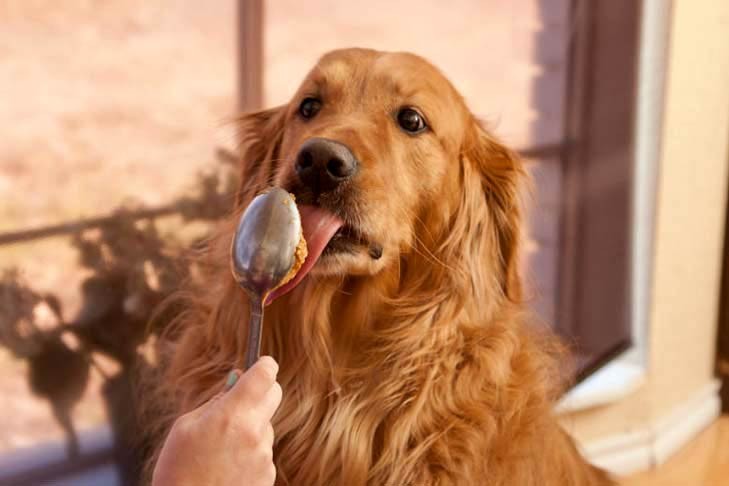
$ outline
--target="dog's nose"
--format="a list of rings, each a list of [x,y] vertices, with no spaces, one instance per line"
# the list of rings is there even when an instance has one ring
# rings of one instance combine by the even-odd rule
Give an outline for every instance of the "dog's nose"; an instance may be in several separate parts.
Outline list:
[[[301,181],[316,194],[333,190],[343,182],[354,176],[357,172],[359,163],[348,147],[338,142],[323,138],[311,138],[303,144],[296,158],[295,169]]]

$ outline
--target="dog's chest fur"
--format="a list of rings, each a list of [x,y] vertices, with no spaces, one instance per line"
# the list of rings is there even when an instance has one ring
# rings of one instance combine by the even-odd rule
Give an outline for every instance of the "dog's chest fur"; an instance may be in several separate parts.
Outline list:
[[[551,417],[549,402],[553,378],[536,357],[542,353],[516,323],[495,319],[482,325],[453,322],[448,326],[436,326],[446,308],[437,313],[424,308],[409,316],[402,312],[394,323],[377,321],[377,306],[368,314],[349,307],[338,313],[310,307],[299,313],[274,312],[275,325],[287,330],[286,338],[299,340],[301,353],[285,350],[291,361],[281,361],[280,381],[284,390],[284,401],[275,418],[276,441],[275,456],[279,473],[278,484],[375,485],[449,485],[532,484],[528,478],[547,477],[541,469],[551,463],[562,464],[561,457],[547,457],[539,444],[551,441],[554,448],[579,466],[581,460]],[[302,298],[317,296],[336,308],[331,295],[311,288]],[[372,303],[371,297],[354,298],[348,294],[350,305]],[[353,323],[351,316],[372,316],[366,321]],[[523,482],[503,482],[523,476]],[[279,344],[296,342],[280,337]],[[594,484],[563,482],[554,484]]]

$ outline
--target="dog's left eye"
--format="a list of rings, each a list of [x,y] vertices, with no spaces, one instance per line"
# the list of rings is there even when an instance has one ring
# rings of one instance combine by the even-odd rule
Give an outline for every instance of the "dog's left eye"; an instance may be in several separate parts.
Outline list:
[[[411,108],[402,108],[397,115],[397,121],[401,128],[407,132],[412,133],[419,133],[427,128],[425,121],[420,113]]]

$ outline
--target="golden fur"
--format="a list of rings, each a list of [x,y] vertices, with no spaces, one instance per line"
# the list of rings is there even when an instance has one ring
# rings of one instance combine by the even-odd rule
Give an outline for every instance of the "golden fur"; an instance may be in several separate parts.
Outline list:
[[[416,55],[348,49],[324,55],[289,105],[243,116],[240,121],[243,151],[242,190],[235,210],[208,247],[204,283],[183,294],[186,306],[175,324],[169,362],[155,398],[173,405],[169,418],[191,410],[217,393],[228,370],[243,360],[238,335],[246,335],[247,299],[229,275],[228,248],[238,215],[255,193],[270,183],[294,188],[293,162],[299,146],[311,136],[329,137],[347,145],[361,161],[362,171],[347,192],[324,202],[348,208],[345,216],[384,247],[383,257],[375,261],[363,253],[330,258],[320,264],[296,289],[267,307],[263,351],[279,361],[283,403],[274,418],[277,485],[303,486],[508,485],[562,486],[611,484],[606,475],[585,463],[552,414],[553,403],[562,391],[564,372],[556,358],[562,353],[554,338],[531,325],[522,298],[518,268],[521,221],[518,197],[525,170],[518,158],[479,125],[457,92],[435,68]],[[391,114],[402,105],[418,106],[428,119],[429,132],[415,137],[401,132]],[[302,97],[314,94],[323,99],[323,108],[314,120],[298,120],[295,113]]]

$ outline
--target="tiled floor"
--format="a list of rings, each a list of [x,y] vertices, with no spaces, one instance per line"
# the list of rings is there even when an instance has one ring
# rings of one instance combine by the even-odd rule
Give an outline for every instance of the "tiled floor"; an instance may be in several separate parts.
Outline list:
[[[729,415],[725,415],[716,422],[670,460],[653,471],[643,473],[630,477],[621,484],[625,486],[720,486],[729,485]]]

